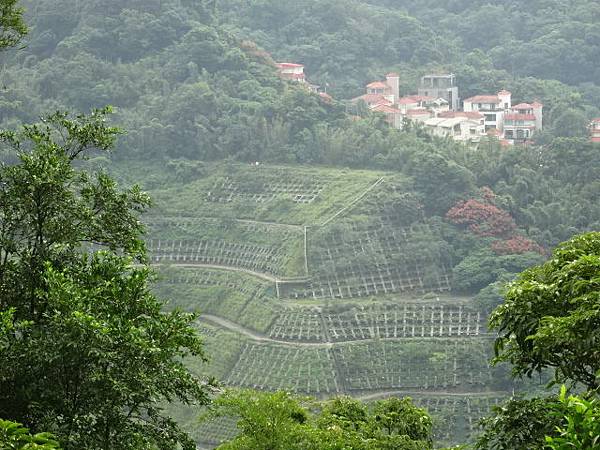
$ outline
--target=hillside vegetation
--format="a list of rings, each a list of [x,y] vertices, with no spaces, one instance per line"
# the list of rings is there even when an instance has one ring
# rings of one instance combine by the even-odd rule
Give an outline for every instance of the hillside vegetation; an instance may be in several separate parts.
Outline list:
[[[600,229],[600,151],[586,138],[588,119],[600,113],[600,73],[595,64],[600,56],[600,12],[596,1],[513,1],[495,5],[480,1],[236,0],[206,1],[170,0],[23,0],[31,30],[24,47],[2,54],[0,124],[4,128],[37,121],[40,115],[57,109],[83,111],[106,104],[116,106],[112,121],[127,130],[113,155],[93,153],[77,167],[93,172],[102,167],[125,186],[138,182],[153,198],[153,208],[142,217],[149,260],[159,274],[153,291],[176,307],[202,313],[197,324],[211,362],[189,357],[186,364],[198,375],[216,377],[228,386],[266,390],[284,389],[323,398],[344,393],[371,401],[392,395],[409,395],[432,413],[434,433],[439,444],[462,443],[475,436],[477,420],[514,391],[538,390],[549,374],[532,381],[511,380],[506,366],[490,367],[493,337],[487,325],[487,314],[502,301],[502,286],[524,269],[547,259],[551,248],[581,232]],[[431,136],[415,125],[400,131],[392,128],[377,114],[348,115],[345,100],[361,93],[365,83],[392,70],[400,72],[402,93],[412,92],[421,74],[442,69],[456,73],[462,97],[510,88],[516,99],[537,98],[545,104],[545,129],[534,145],[504,149],[494,137],[473,148]],[[200,444],[212,447],[235,433],[234,420],[197,424],[195,410],[170,408]],[[277,76],[275,60],[306,63],[309,79],[334,94],[331,102]],[[14,153],[2,150],[3,161],[14,161]]]

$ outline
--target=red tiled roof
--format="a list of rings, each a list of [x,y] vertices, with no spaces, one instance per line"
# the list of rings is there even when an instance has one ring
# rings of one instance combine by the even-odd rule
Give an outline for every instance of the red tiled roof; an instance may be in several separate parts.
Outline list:
[[[596,143],[600,143],[600,137],[592,137],[591,140],[591,142]]]
[[[300,64],[292,63],[282,62],[280,63],[276,63],[276,65],[280,68],[295,68],[304,67],[304,65]]]
[[[525,103],[521,103],[517,105],[512,107],[513,110],[534,109],[532,104]]]
[[[401,97],[398,101],[399,104],[416,104],[419,102],[415,97],[411,96],[404,96],[406,97]]]
[[[511,113],[505,115],[505,120],[518,120],[531,121],[535,121],[536,119],[535,115],[531,114],[525,114]]]
[[[464,100],[464,102],[473,103],[489,103],[496,104],[500,103],[500,100],[497,95],[478,95]]]
[[[598,118],[594,118],[590,121],[593,123],[600,123],[600,117]]]
[[[438,117],[443,118],[448,118],[465,117],[470,119],[479,120],[484,118],[484,115],[482,113],[475,111],[470,112],[460,111],[444,111],[439,114]]]
[[[379,104],[372,108],[373,112],[374,111],[386,113],[401,114],[400,110],[399,110],[388,105],[383,104]]]
[[[368,85],[365,87],[374,89],[381,88],[385,88],[383,89],[390,87],[385,83],[380,81],[376,81],[368,84]]]
[[[545,106],[541,103],[537,101],[534,101],[532,104],[532,106],[535,108],[542,107]]]
[[[361,100],[365,101],[368,104],[384,103],[392,105],[391,104],[392,102],[385,98],[386,97],[382,94],[364,94],[364,95],[357,97],[351,100],[354,102]]]

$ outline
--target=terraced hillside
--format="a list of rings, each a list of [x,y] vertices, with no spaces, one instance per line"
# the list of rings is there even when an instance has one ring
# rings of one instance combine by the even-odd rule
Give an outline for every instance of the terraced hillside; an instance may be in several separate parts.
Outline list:
[[[285,389],[322,398],[344,393],[370,400],[391,395],[408,395],[429,408],[436,419],[436,435],[442,445],[466,440],[473,431],[477,419],[515,388],[503,369],[488,366],[492,353],[491,337],[486,328],[486,315],[477,309],[471,299],[453,295],[450,267],[437,228],[424,224],[418,211],[389,208],[388,198],[401,198],[407,181],[394,174],[380,172],[239,165],[217,165],[205,168],[197,179],[165,186],[157,182],[151,193],[157,202],[152,215],[147,217],[149,254],[159,270],[158,294],[180,307],[202,312],[200,321],[211,363],[191,363],[198,372],[215,376],[226,385],[270,390]],[[193,418],[182,413],[200,443],[209,448],[235,431],[234,424],[211,423],[198,426]]]

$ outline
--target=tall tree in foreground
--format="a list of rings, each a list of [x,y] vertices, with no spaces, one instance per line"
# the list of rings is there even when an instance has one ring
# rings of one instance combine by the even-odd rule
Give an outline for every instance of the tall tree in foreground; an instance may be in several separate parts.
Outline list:
[[[160,403],[177,400],[187,403],[207,403],[207,386],[188,372],[181,361],[188,355],[203,356],[201,340],[192,326],[195,316],[177,311],[163,313],[161,303],[148,289],[150,271],[145,265],[145,248],[140,236],[144,230],[138,218],[150,201],[137,187],[122,191],[106,173],[93,173],[84,169],[86,156],[95,151],[109,151],[120,130],[106,125],[107,109],[73,118],[61,112],[49,117],[40,125],[26,126],[19,132],[2,132],[0,136],[14,157],[13,162],[0,165],[0,417],[25,424],[34,432],[47,431],[54,433],[64,449],[96,448],[100,449],[195,448],[195,444],[171,419],[163,415]]]
[[[586,388],[582,396],[567,396],[564,386],[559,396],[527,399],[512,399],[494,410],[494,415],[482,422],[484,430],[476,445],[477,450],[564,449],[585,449],[600,448],[600,439],[598,395],[600,368],[600,231],[577,236],[558,246],[548,262],[524,271],[508,288],[504,303],[495,310],[490,319],[491,326],[500,332],[496,342],[496,362],[506,361],[512,364],[514,376],[530,376],[545,369],[554,369],[555,382],[565,383],[577,389]]]
[[[556,382],[580,383],[592,391],[600,386],[598,375],[600,368],[600,231],[577,236],[557,247],[549,261],[542,265],[526,270],[510,285],[505,296],[505,303],[497,308],[490,318],[490,325],[500,333],[496,343],[497,361],[507,361],[512,364],[514,374],[531,376],[535,372],[548,368],[555,369]]]

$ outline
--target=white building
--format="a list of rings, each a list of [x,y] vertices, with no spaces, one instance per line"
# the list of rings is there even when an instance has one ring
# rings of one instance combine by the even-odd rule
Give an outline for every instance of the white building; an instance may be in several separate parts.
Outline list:
[[[431,118],[424,121],[425,127],[432,135],[442,137],[449,137],[456,141],[467,143],[478,143],[485,134],[485,127],[483,123],[483,119],[476,119],[458,115],[454,117],[441,117]]]
[[[484,115],[485,130],[494,129],[502,130],[503,124],[503,117],[506,110],[510,108],[511,104],[511,97],[509,91],[502,91],[497,95],[478,95],[464,100],[464,106],[463,108],[465,112],[478,112]],[[503,96],[499,96],[502,92]]]
[[[306,77],[304,73],[304,65],[300,64],[283,62],[281,63],[276,63],[278,70],[280,76],[285,79],[296,81],[302,83],[306,83]]]

